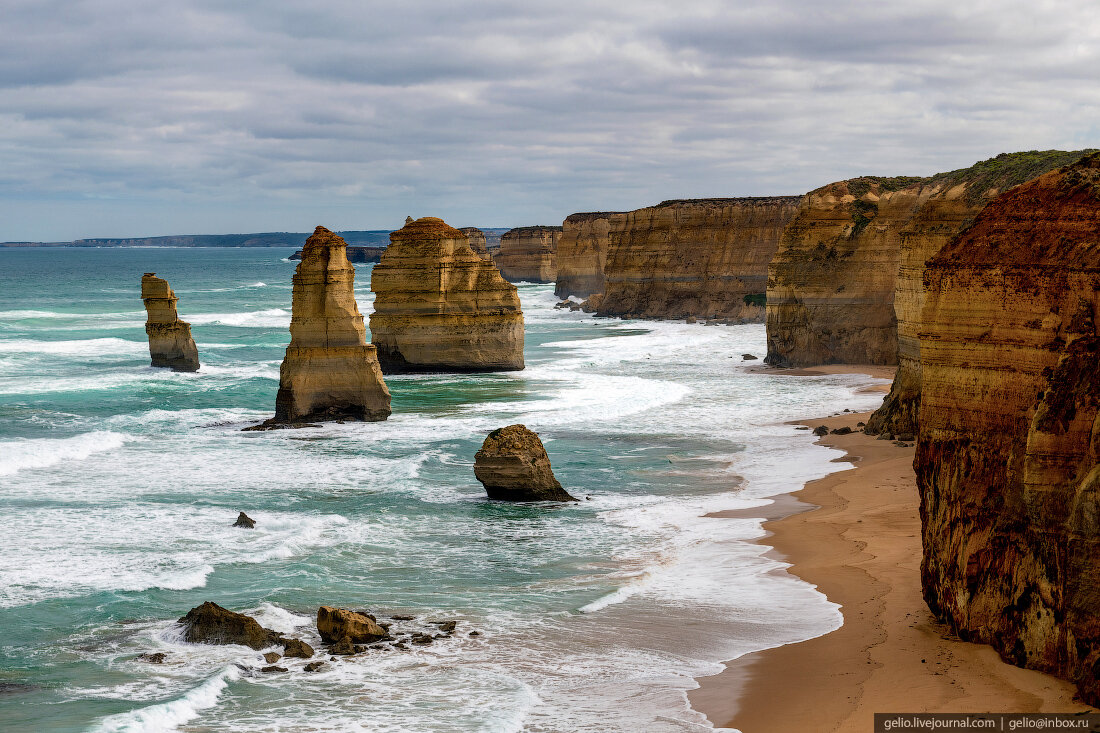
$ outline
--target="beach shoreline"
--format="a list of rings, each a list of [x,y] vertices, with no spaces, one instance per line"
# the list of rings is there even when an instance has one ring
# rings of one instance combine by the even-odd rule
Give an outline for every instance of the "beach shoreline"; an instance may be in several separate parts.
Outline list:
[[[832,731],[871,731],[874,712],[1079,712],[1093,709],[1074,699],[1074,688],[1068,681],[1005,664],[989,646],[960,641],[932,616],[922,598],[920,584],[921,543],[917,493],[912,464],[914,449],[858,432],[845,435],[830,434],[818,439],[817,444],[846,451],[836,462],[850,462],[852,466],[810,483],[765,510],[767,535],[758,541],[772,547],[768,554],[792,565],[787,571],[814,585],[841,608],[845,623],[837,630],[809,640],[749,654],[728,662],[722,673],[697,679],[699,688],[689,693],[690,704],[716,726],[752,733],[799,730]],[[803,426],[852,427],[866,420],[869,413],[847,413],[827,418],[798,421]],[[887,368],[842,368],[846,371],[885,376]],[[811,373],[837,373],[829,367]]]

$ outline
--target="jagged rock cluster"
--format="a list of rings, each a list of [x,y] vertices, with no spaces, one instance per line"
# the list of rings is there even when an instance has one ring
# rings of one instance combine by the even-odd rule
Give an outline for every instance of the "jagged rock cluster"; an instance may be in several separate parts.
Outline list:
[[[176,308],[177,298],[166,280],[156,277],[154,273],[144,273],[141,283],[142,297],[147,314],[146,331],[150,347],[151,366],[169,368],[175,371],[193,372],[200,368],[197,349],[190,330],[190,324],[179,319]]]
[[[768,264],[777,250],[780,234],[797,209],[801,197],[764,197],[751,198],[676,200],[614,216],[609,233],[609,248],[604,267],[606,283],[603,296],[591,302],[598,315],[670,319],[730,319],[749,322],[763,320]]]
[[[293,280],[291,340],[281,367],[275,417],[264,425],[271,426],[329,420],[351,420],[374,421],[385,420],[390,414],[390,395],[383,378],[374,346],[366,343],[364,322],[354,296],[354,266],[346,259],[344,239],[319,225],[306,243]]]
[[[920,329],[921,389],[920,428],[915,465],[920,492],[924,553],[921,572],[925,598],[933,610],[948,620],[961,637],[993,645],[1009,662],[1065,676],[1076,683],[1085,702],[1100,704],[1100,330],[1100,153],[1002,194],[984,209],[968,230],[950,241],[928,264],[924,276],[926,292]]]
[[[434,217],[423,217],[390,234],[392,242],[372,272],[371,287],[376,295],[370,325],[372,340],[384,373],[417,372],[507,371],[524,369],[524,320],[516,288],[504,280],[494,265],[471,250],[466,235]]]
[[[555,286],[555,294],[562,299],[573,295],[582,298],[605,292],[605,280],[604,269],[609,243],[609,236],[613,218],[624,219],[624,214],[604,212],[570,214],[564,221],[561,234],[556,247],[557,276]]]
[[[512,282],[554,282],[557,276],[556,249],[562,230],[561,226],[532,226],[512,229],[502,235],[499,252],[494,256],[494,261],[505,279]]]
[[[487,248],[487,238],[485,232],[476,227],[463,227],[458,230],[466,235],[470,247],[473,252],[483,259],[491,261],[491,257]]]
[[[553,474],[549,458],[538,435],[518,423],[491,432],[475,456],[474,474],[483,485],[489,498],[510,501],[577,501],[564,490]]]

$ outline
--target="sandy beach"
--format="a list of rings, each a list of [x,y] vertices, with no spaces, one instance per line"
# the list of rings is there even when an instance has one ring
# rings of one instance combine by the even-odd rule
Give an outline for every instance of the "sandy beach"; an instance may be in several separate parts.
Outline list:
[[[761,541],[773,547],[775,556],[791,564],[790,572],[817,586],[831,600],[841,605],[845,625],[832,633],[808,641],[751,654],[728,663],[725,672],[699,680],[700,688],[690,693],[691,703],[716,725],[753,733],[777,731],[870,731],[874,712],[1074,712],[1093,709],[1074,700],[1074,689],[1067,681],[1005,664],[989,646],[961,642],[931,615],[921,596],[919,571],[921,550],[918,498],[912,464],[914,449],[857,432],[847,435],[826,435],[819,444],[844,450],[853,467],[808,484],[791,498],[776,503],[765,527],[770,534]],[[804,426],[855,427],[867,414],[847,414],[826,419],[806,420]],[[874,368],[875,376],[889,376],[890,369]],[[844,367],[846,371],[872,372]]]

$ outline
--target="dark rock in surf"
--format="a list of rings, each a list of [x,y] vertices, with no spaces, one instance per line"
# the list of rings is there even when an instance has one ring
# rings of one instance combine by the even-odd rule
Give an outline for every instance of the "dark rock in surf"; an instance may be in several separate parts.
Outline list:
[[[233,612],[208,601],[190,610],[179,622],[184,625],[184,640],[190,643],[214,644],[218,645],[237,644],[258,650],[281,643],[283,637],[276,632],[263,627],[254,619],[246,615]]]
[[[249,517],[242,511],[239,515],[236,521],[232,526],[236,527],[254,529],[256,524],[254,520]]]
[[[490,499],[511,501],[578,501],[566,492],[554,476],[548,456],[538,435],[522,425],[516,424],[491,432],[475,456],[474,474],[483,485]]]

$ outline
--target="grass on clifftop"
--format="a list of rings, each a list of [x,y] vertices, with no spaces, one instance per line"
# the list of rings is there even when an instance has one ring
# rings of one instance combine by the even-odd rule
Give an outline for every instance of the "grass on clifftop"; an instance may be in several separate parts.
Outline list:
[[[929,179],[929,183],[953,185],[968,183],[967,199],[974,204],[989,188],[997,188],[1000,192],[1033,179],[1047,172],[1075,162],[1096,150],[1086,149],[1077,151],[1062,151],[1056,150],[1003,153],[995,157],[977,163],[967,168],[936,174]]]

